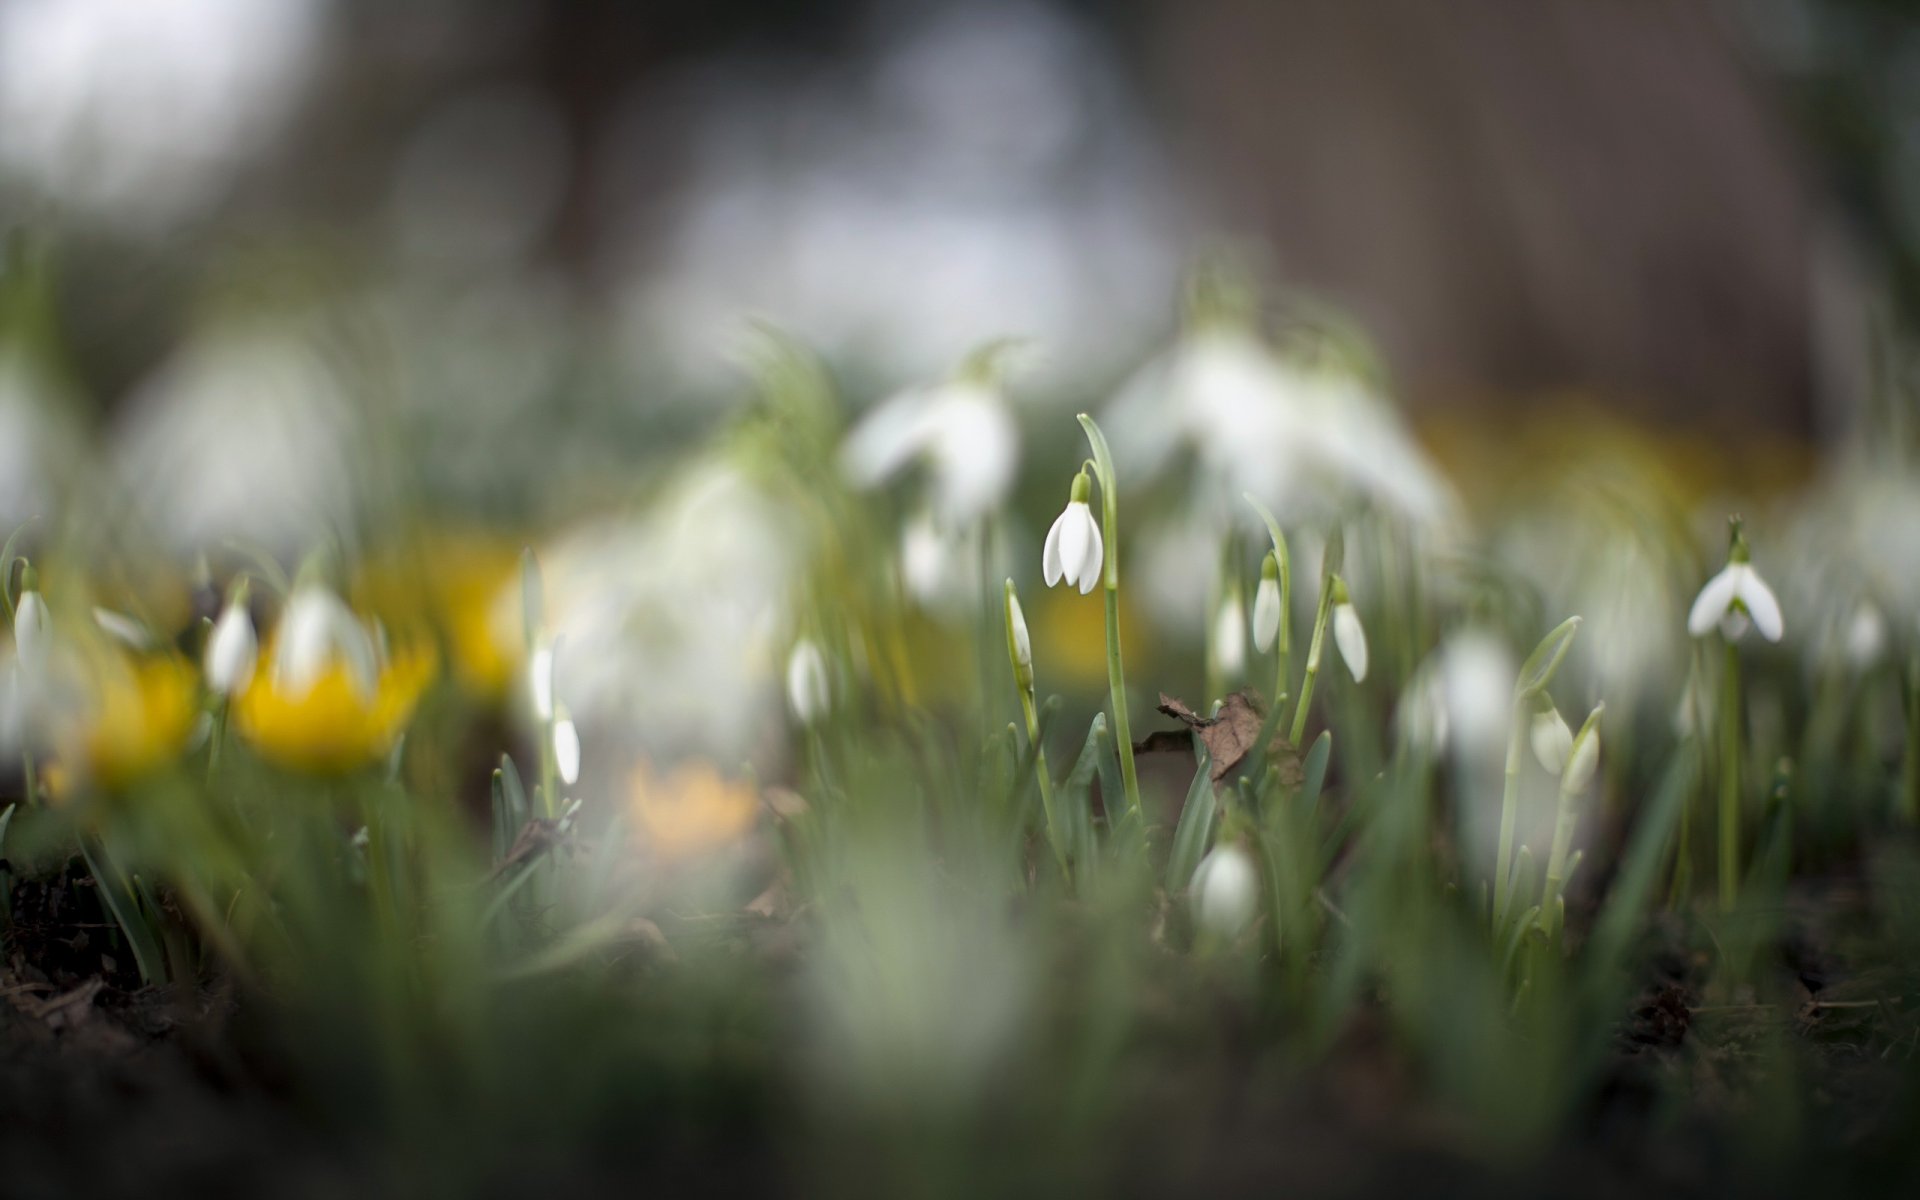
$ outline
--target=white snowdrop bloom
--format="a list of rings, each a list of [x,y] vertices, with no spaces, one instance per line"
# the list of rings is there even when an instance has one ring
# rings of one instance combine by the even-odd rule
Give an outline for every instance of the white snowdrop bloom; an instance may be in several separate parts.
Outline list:
[[[1847,660],[1856,671],[1864,671],[1877,664],[1886,652],[1888,637],[1886,620],[1880,608],[1870,600],[1863,600],[1857,605],[1847,623],[1844,636],[1844,649]]]
[[[1483,630],[1469,630],[1452,636],[1442,648],[1440,673],[1449,734],[1456,746],[1473,750],[1504,747],[1508,738],[1513,682],[1519,667],[1505,641]]]
[[[91,612],[94,623],[105,634],[129,648],[138,651],[151,650],[155,644],[155,638],[152,632],[144,623],[125,613],[102,607],[94,607]]]
[[[189,344],[139,388],[114,435],[113,464],[156,538],[187,555],[226,538],[291,553],[350,523],[359,464],[351,448],[357,418],[342,386],[321,353],[288,327],[229,328]]]
[[[922,514],[907,522],[902,531],[900,553],[900,571],[902,584],[908,595],[926,607],[942,607],[954,572],[950,547],[930,514]]]
[[[932,475],[934,507],[942,518],[958,526],[968,523],[1000,506],[1012,484],[1019,457],[1019,431],[999,391],[980,382],[961,380],[927,389],[909,391],[879,404],[852,429],[841,449],[841,467],[855,487],[869,488],[883,484],[918,459],[926,461]]]
[[[1277,561],[1270,551],[1262,565],[1262,574],[1256,589],[1252,613],[1252,634],[1255,647],[1263,653],[1272,649],[1277,639],[1281,618],[1281,595]]]
[[[811,726],[826,714],[832,701],[826,661],[818,645],[811,639],[804,638],[795,644],[788,658],[786,677],[787,698],[792,711],[802,725]]]
[[[1532,715],[1529,732],[1531,747],[1538,762],[1551,775],[1559,777],[1567,771],[1574,741],[1573,733],[1555,706],[1549,704]]]
[[[1365,632],[1357,612],[1351,602],[1344,601],[1334,604],[1330,618],[1334,641],[1355,682],[1364,682],[1369,668],[1369,652]]]
[[[1197,922],[1202,928],[1219,937],[1230,938],[1239,933],[1256,914],[1259,902],[1259,872],[1247,850],[1232,842],[1216,846],[1197,867],[1190,888]]]
[[[529,686],[534,714],[539,721],[544,722],[553,720],[554,712],[556,647],[552,640],[542,639],[532,653],[528,666]]]
[[[1275,353],[1246,330],[1215,324],[1190,332],[1170,352],[1144,367],[1119,392],[1102,421],[1124,470],[1150,478],[1166,467],[1180,447],[1193,449],[1205,484],[1226,504],[1237,505],[1242,492],[1251,492],[1284,518],[1325,515],[1329,492],[1357,492],[1423,525],[1444,520],[1454,507],[1450,490],[1391,409],[1351,373],[1336,369],[1303,367]]]
[[[245,603],[237,599],[229,601],[215,623],[205,648],[203,668],[209,688],[219,695],[234,696],[244,690],[251,680],[257,657],[257,636]]]
[[[1099,580],[1104,556],[1104,547],[1098,520],[1093,516],[1087,498],[1089,487],[1086,474],[1075,476],[1070,502],[1049,529],[1043,548],[1043,576],[1049,588],[1064,582],[1069,586],[1077,586],[1082,595],[1090,593]]]
[[[336,662],[345,666],[352,682],[363,697],[372,697],[378,684],[379,660],[374,637],[340,598],[323,585],[309,583],[296,586],[283,611],[275,637],[273,665],[275,685],[293,697],[306,695]]]
[[[1576,793],[1584,789],[1591,780],[1596,771],[1600,749],[1600,735],[1597,722],[1593,727],[1575,740],[1561,778],[1561,789],[1570,793]]]
[[[22,667],[29,672],[37,672],[45,663],[49,650],[50,620],[46,603],[38,591],[30,587],[22,591],[16,602],[13,624],[15,653]]]
[[[1689,613],[1688,630],[1693,637],[1704,637],[1717,626],[1728,640],[1736,640],[1744,634],[1750,622],[1770,642],[1780,642],[1784,631],[1782,614],[1777,598],[1748,560],[1744,539],[1736,531],[1734,547],[1727,565],[1703,586]]]
[[[576,726],[571,719],[563,714],[553,725],[552,739],[556,770],[563,784],[571,786],[578,782],[581,756],[581,745]]]
[[[1224,681],[1233,682],[1244,672],[1247,653],[1247,619],[1245,607],[1238,587],[1229,587],[1216,614],[1210,645],[1215,670]]]

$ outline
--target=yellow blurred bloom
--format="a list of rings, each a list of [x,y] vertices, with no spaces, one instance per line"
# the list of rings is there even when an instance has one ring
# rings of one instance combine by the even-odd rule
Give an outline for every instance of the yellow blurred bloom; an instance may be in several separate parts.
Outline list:
[[[441,633],[454,677],[473,692],[493,699],[504,694],[525,654],[518,578],[520,542],[481,534],[448,532],[433,534],[404,556],[391,556],[372,563],[357,578],[351,591],[355,607],[383,618],[394,626],[429,623]]]
[[[665,775],[657,774],[645,760],[638,764],[628,778],[628,804],[637,837],[655,857],[668,860],[691,858],[723,847],[743,836],[755,823],[759,810],[759,796],[749,784],[724,777],[711,763],[695,759],[678,765]]]
[[[277,678],[271,665],[276,655],[269,651],[249,687],[234,701],[233,714],[237,730],[267,759],[286,768],[318,774],[340,774],[366,765],[389,753],[406,727],[437,666],[436,656],[427,647],[416,645],[400,649],[379,671],[370,688],[363,685],[347,662],[334,661],[303,690]]]
[[[1050,686],[1056,690],[1079,688],[1088,690],[1105,684],[1107,667],[1104,595],[1081,595],[1069,589],[1048,588],[1036,598],[1031,630],[1036,677],[1043,696]],[[1120,593],[1119,615],[1120,637],[1130,665],[1144,661],[1141,656],[1150,643],[1123,586]]]
[[[111,791],[133,783],[175,759],[184,749],[193,728],[197,693],[195,672],[190,664],[174,655],[121,656],[102,651],[88,663],[88,692],[86,699],[58,722],[53,732],[54,762],[48,765],[48,784],[56,796],[68,794],[80,778]]]

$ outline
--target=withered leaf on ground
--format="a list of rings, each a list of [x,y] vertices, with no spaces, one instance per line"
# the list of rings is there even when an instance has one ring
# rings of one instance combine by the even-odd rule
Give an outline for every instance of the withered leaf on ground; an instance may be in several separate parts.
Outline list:
[[[1265,719],[1256,702],[1246,692],[1236,691],[1227,696],[1215,717],[1202,717],[1181,701],[1162,693],[1159,698],[1159,711],[1183,722],[1196,732],[1208,750],[1211,762],[1210,777],[1216,784],[1241,763],[1257,744]],[[1277,733],[1269,744],[1268,756],[1285,786],[1296,787],[1305,779],[1300,755]]]

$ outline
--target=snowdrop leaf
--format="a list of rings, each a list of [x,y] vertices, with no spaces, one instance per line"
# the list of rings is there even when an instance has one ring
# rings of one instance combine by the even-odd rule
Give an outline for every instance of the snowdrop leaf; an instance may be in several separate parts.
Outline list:
[[[1207,757],[1203,753],[1188,791],[1175,832],[1164,885],[1168,893],[1176,893],[1186,887],[1208,844],[1217,804]]]

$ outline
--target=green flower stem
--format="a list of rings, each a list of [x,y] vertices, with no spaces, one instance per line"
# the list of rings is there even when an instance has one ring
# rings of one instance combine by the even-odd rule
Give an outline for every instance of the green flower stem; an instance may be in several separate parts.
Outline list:
[[[1021,648],[1015,630],[1015,620],[1021,621],[1024,630],[1024,618],[1018,615],[1018,603],[1013,581],[1009,578],[1004,585],[1004,605],[1007,651],[1030,745],[1034,748],[1036,780],[1042,803],[1046,837],[1064,876],[1069,876],[1069,864],[1056,827],[1053,790],[1037,717],[1033,671],[1028,647],[1028,661],[1022,662]]]
[[[1323,653],[1324,639],[1332,605],[1334,573],[1323,564],[1317,608],[1298,700],[1294,713],[1288,741],[1296,747],[1301,744]],[[1286,655],[1282,654],[1283,667]]]
[[[1737,901],[1738,885],[1740,818],[1740,693],[1738,656],[1733,642],[1727,641],[1725,647],[1725,666],[1722,676],[1722,694],[1719,708],[1720,730],[1719,850],[1718,859],[1719,900],[1723,911],[1730,911]]]
[[[1083,413],[1078,416],[1092,448],[1102,498],[1102,530],[1105,547],[1104,581],[1107,640],[1107,661],[1114,734],[1127,807],[1137,820],[1144,821],[1133,752],[1119,633],[1117,481],[1106,439],[1090,416]]]
[[[1512,708],[1504,775],[1498,845],[1495,870],[1493,924],[1496,933],[1504,926],[1511,899],[1511,869],[1517,812],[1518,787],[1523,757],[1523,746],[1527,738],[1530,694],[1516,695]]]

